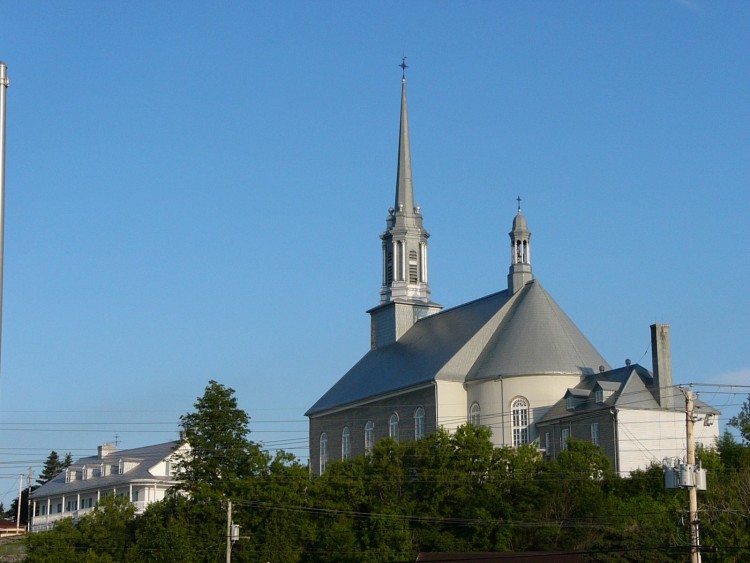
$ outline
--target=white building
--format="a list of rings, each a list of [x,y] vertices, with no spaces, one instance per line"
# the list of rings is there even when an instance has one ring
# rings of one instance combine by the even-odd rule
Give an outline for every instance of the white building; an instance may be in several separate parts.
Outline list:
[[[161,444],[120,451],[108,444],[98,447],[97,455],[79,459],[64,471],[31,493],[31,499],[33,504],[30,530],[36,532],[48,530],[58,521],[64,518],[77,519],[93,509],[101,497],[110,494],[127,497],[136,507],[136,513],[142,513],[148,504],[162,500],[167,490],[176,484],[175,473],[180,454],[186,450],[187,446],[179,446],[179,442],[174,441]]]
[[[531,232],[519,205],[510,230],[509,270],[506,285],[490,295],[447,309],[432,301],[428,272],[428,232],[424,229],[422,209],[414,200],[405,76],[401,79],[401,108],[395,202],[388,212],[385,231],[380,235],[382,254],[382,278],[378,305],[370,309],[370,350],[308,410],[311,471],[322,474],[329,460],[344,460],[371,451],[378,439],[414,440],[441,427],[451,431],[468,422],[490,427],[494,445],[514,447],[533,443],[544,449],[546,440],[560,440],[563,436],[584,437],[580,428],[564,427],[574,413],[563,408],[568,396],[589,395],[599,373],[615,374],[610,382],[600,377],[606,392],[617,385],[618,404],[598,403],[602,415],[611,408],[616,416],[610,453],[615,469],[624,472],[649,463],[653,456],[635,454],[641,431],[662,440],[654,450],[665,454],[684,450],[684,426],[679,427],[680,409],[666,406],[652,395],[655,388],[672,384],[655,382],[646,369],[614,371],[534,276],[531,263]],[[651,400],[628,404],[630,390],[638,381]],[[497,244],[499,256],[506,255],[507,241]],[[500,258],[487,260],[489,275]],[[718,431],[708,429],[705,441]],[[468,219],[462,228],[472,228]],[[555,456],[552,445],[546,451]],[[579,284],[585,288],[586,277]]]
[[[565,394],[537,423],[541,446],[549,460],[557,457],[566,447],[569,438],[588,441],[600,446],[612,461],[614,470],[624,476],[637,469],[643,469],[654,463],[661,464],[663,460],[677,458],[686,460],[686,405],[684,393],[672,383],[670,327],[664,324],[651,325],[651,340],[653,373],[638,364],[634,364],[584,377],[577,385],[567,390]],[[713,447],[719,435],[718,410],[696,398],[694,413],[694,436],[696,443],[708,447]]]
[[[507,284],[488,296],[445,310],[431,299],[428,271],[428,232],[424,229],[422,209],[414,199],[405,77],[403,78],[395,201],[388,213],[385,231],[380,235],[382,252],[382,276],[379,304],[367,312],[371,315],[371,349],[306,412],[310,422],[310,457],[312,471],[322,472],[328,460],[343,459],[369,451],[377,440],[387,437],[404,440],[418,438],[440,427],[452,430],[469,421],[491,427],[494,444],[515,446],[539,441],[535,425],[568,389],[578,384],[583,377],[610,366],[532,274],[530,232],[519,204],[509,235],[511,243],[497,241],[498,255],[510,257]],[[487,263],[502,262],[500,257]]]

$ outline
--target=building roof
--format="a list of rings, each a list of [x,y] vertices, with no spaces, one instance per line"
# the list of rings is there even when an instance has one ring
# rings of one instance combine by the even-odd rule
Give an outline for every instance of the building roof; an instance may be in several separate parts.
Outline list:
[[[669,386],[672,406],[667,409],[659,404],[657,399],[659,390],[655,388],[653,376],[649,370],[637,363],[585,377],[576,387],[568,390],[563,398],[555,403],[537,424],[541,425],[562,419],[597,410],[615,408],[619,410],[628,409],[641,409],[685,411],[684,397],[678,386]],[[702,413],[721,414],[717,410],[696,398],[695,409]],[[598,387],[607,392],[603,398],[603,402],[596,402],[595,392]],[[566,399],[569,395],[577,399],[574,409],[569,409]]]
[[[126,450],[110,450],[101,456],[97,455],[85,457],[77,460],[68,470],[80,470],[85,466],[89,468],[99,467],[102,463],[109,466],[119,464],[120,460],[127,462],[133,462],[135,465],[123,474],[108,474],[103,477],[98,475],[89,476],[85,479],[66,482],[65,470],[31,493],[32,498],[46,497],[105,487],[110,488],[141,480],[156,482],[162,481],[166,483],[174,481],[174,477],[165,475],[153,475],[149,470],[162,461],[169,457],[179,446],[179,442],[172,441],[165,443]]]
[[[533,280],[513,296],[506,290],[421,319],[396,342],[370,351],[306,412],[306,416],[314,415],[336,408],[436,381],[450,381],[463,382],[509,376],[552,374],[593,374],[600,365],[609,366],[606,362],[559,307],[538,281]]]
[[[467,381],[496,378],[502,376],[557,374],[575,374],[586,375],[594,373],[602,366],[608,369],[609,365],[538,281],[534,280],[525,285],[519,298],[512,303],[475,365],[467,376]]]

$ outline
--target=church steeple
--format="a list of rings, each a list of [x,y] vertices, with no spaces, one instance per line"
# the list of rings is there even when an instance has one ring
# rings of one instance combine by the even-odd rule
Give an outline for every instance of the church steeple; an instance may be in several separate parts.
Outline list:
[[[408,120],[405,71],[407,67],[405,56],[400,66],[402,70],[401,108],[395,202],[386,219],[386,230],[381,234],[382,246],[382,282],[380,290],[380,305],[368,311],[371,315],[371,345],[373,349],[396,342],[419,319],[439,311],[443,307],[431,301],[427,262],[427,241],[430,235],[423,227],[421,208],[414,203]]]
[[[401,109],[395,202],[386,220],[386,231],[381,235],[383,256],[383,278],[380,293],[380,303],[387,303],[395,300],[404,301],[413,301],[426,303],[430,301],[430,290],[428,280],[427,257],[427,241],[429,234],[423,227],[420,207],[414,204],[409,134],[405,72],[406,66],[404,57],[401,66],[402,70]]]
[[[530,243],[531,233],[528,229],[526,220],[521,211],[521,199],[519,195],[517,199],[518,203],[517,213],[513,221],[512,230],[509,234],[511,241],[511,264],[508,276],[508,290],[511,295],[515,293],[522,288],[525,284],[533,279],[533,274],[531,269],[530,248]]]

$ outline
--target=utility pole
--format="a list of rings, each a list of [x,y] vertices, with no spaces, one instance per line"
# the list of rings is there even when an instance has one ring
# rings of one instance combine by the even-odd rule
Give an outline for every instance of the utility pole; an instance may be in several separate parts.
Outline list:
[[[32,499],[31,501],[32,483],[33,471],[32,467],[29,467],[28,472],[28,479],[27,484],[28,488],[27,503],[27,531],[31,532],[30,531],[31,527],[32,515]]]
[[[0,60],[0,351],[2,343],[2,305],[3,283],[3,270],[4,226],[5,204],[5,158],[6,104],[6,91],[9,85],[9,80],[7,74],[7,67],[5,63]]]
[[[19,474],[19,491],[17,505],[17,514],[16,529],[18,530],[20,527],[21,503],[22,497],[22,486],[24,474]]]
[[[706,470],[702,468],[700,461],[696,464],[694,429],[694,423],[698,420],[703,420],[705,426],[713,425],[714,413],[707,413],[702,419],[694,417],[695,401],[691,384],[690,388],[679,387],[686,399],[686,459],[684,463],[678,458],[665,458],[664,465],[665,489],[687,489],[689,494],[690,556],[691,563],[701,563],[698,509],[697,492],[706,490]]]
[[[226,541],[226,563],[231,563],[231,543],[232,521],[232,505],[231,500],[227,500],[227,518]]]
[[[689,499],[690,539],[690,547],[691,563],[701,563],[699,536],[698,502],[697,499],[697,488],[694,478],[692,485],[688,487]],[[694,413],[694,398],[692,388],[681,389],[686,399],[686,425],[687,447],[687,465],[690,469],[695,467]]]

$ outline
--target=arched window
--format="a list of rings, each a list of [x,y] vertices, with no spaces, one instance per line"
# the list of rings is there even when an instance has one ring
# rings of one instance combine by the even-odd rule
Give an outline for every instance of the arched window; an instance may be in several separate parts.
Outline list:
[[[399,441],[399,416],[395,413],[390,416],[389,421],[389,437],[397,442]]]
[[[481,422],[481,411],[480,406],[476,401],[471,405],[470,412],[470,422],[472,425],[479,426]]]
[[[511,408],[513,447],[529,443],[528,431],[529,421],[529,405],[527,400],[523,398],[517,398],[512,403]]]
[[[365,448],[365,453],[372,453],[374,446],[374,424],[372,421],[368,421],[365,426],[364,436]]]
[[[351,436],[350,431],[348,427],[344,427],[342,434],[342,460],[349,460],[351,457]]]
[[[319,473],[321,474],[325,472],[328,456],[328,440],[327,435],[324,431],[320,436],[319,459]]]
[[[415,440],[421,439],[424,435],[424,426],[425,412],[423,408],[419,406],[416,410],[414,414],[414,428],[415,432],[414,435]]]

